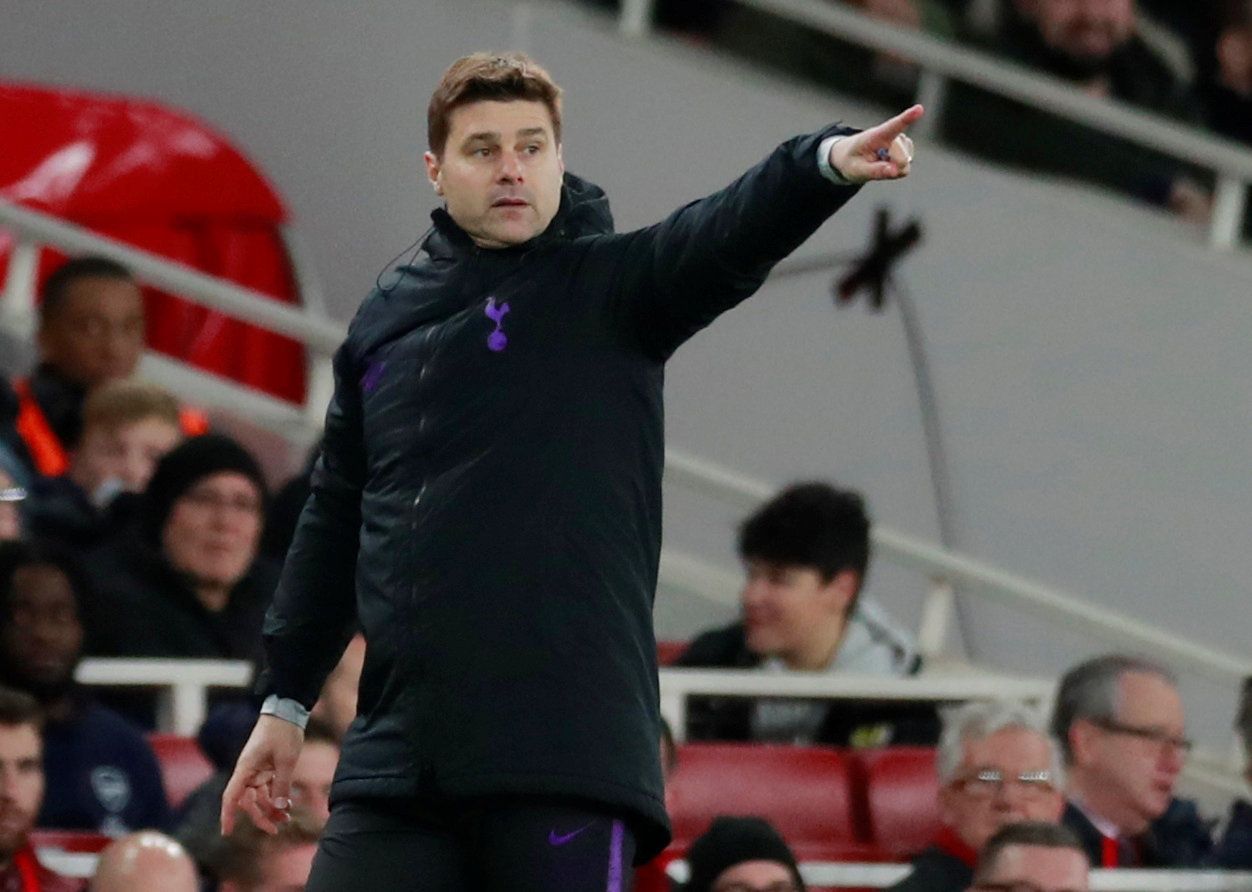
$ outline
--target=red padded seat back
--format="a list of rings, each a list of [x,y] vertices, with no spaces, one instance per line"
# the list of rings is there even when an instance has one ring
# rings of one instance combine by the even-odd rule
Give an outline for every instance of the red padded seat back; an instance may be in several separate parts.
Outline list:
[[[885,851],[897,857],[908,856],[926,847],[933,839],[939,827],[938,784],[935,768],[936,750],[930,747],[894,747],[877,750],[864,750],[859,753],[866,787],[868,827],[872,840]]]
[[[683,744],[679,749],[678,766],[671,780],[672,820],[676,842],[688,844],[704,832],[717,815],[759,815],[769,820],[798,853],[831,852],[855,848],[862,841],[854,807],[854,767],[849,756],[835,750],[781,745],[715,743]]]
[[[160,767],[166,794],[171,806],[177,809],[191,793],[214,773],[214,767],[205,755],[194,738],[172,734],[154,733],[148,737]]]

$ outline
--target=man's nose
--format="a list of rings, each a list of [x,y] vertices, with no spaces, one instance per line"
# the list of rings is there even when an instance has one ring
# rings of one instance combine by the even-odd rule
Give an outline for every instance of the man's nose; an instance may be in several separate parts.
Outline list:
[[[500,180],[510,182],[520,182],[522,179],[522,169],[519,156],[514,152],[505,151],[500,153]]]

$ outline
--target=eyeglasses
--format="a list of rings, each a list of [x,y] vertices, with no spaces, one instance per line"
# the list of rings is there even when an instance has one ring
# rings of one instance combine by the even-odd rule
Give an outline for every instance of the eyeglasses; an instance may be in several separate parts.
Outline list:
[[[714,887],[713,892],[799,892],[799,887],[793,882],[789,880],[781,880],[762,887],[740,882],[734,882]]]
[[[982,769],[958,782],[962,788],[968,795],[979,798],[990,798],[1001,793],[1007,784],[1015,784],[1023,795],[1029,798],[1041,797],[1054,791],[1052,772],[1048,770],[1042,770],[1023,772],[1013,777],[1006,778],[1001,770],[993,768]]]
[[[971,888],[980,892],[1079,892],[1074,889],[1046,889],[1028,881],[1013,881],[1000,883],[988,882],[979,882]]]
[[[1194,745],[1192,740],[1184,737],[1175,736],[1161,728],[1143,727],[1124,724],[1111,719],[1097,718],[1091,718],[1091,723],[1110,733],[1119,734],[1135,737],[1149,742],[1162,749],[1169,748],[1176,750],[1181,754],[1185,756],[1190,753]]]
[[[22,501],[27,497],[27,493],[24,488],[17,486],[9,486],[7,487],[0,487],[0,503],[8,503]]]

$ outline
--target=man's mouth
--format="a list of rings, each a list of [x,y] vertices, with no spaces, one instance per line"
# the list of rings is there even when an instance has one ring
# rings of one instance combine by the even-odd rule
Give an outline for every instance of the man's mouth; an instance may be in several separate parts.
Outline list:
[[[493,202],[492,207],[522,207],[527,206],[528,202],[522,198],[510,197],[504,197]]]

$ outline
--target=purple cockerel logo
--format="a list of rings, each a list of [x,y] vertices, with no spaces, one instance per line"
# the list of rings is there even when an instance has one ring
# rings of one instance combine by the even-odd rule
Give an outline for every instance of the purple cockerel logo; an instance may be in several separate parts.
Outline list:
[[[505,302],[497,306],[495,298],[491,296],[488,300],[484,311],[486,316],[495,323],[495,328],[489,335],[487,339],[488,349],[494,352],[502,352],[508,344],[508,339],[502,327],[504,317],[510,310],[509,304]]]

